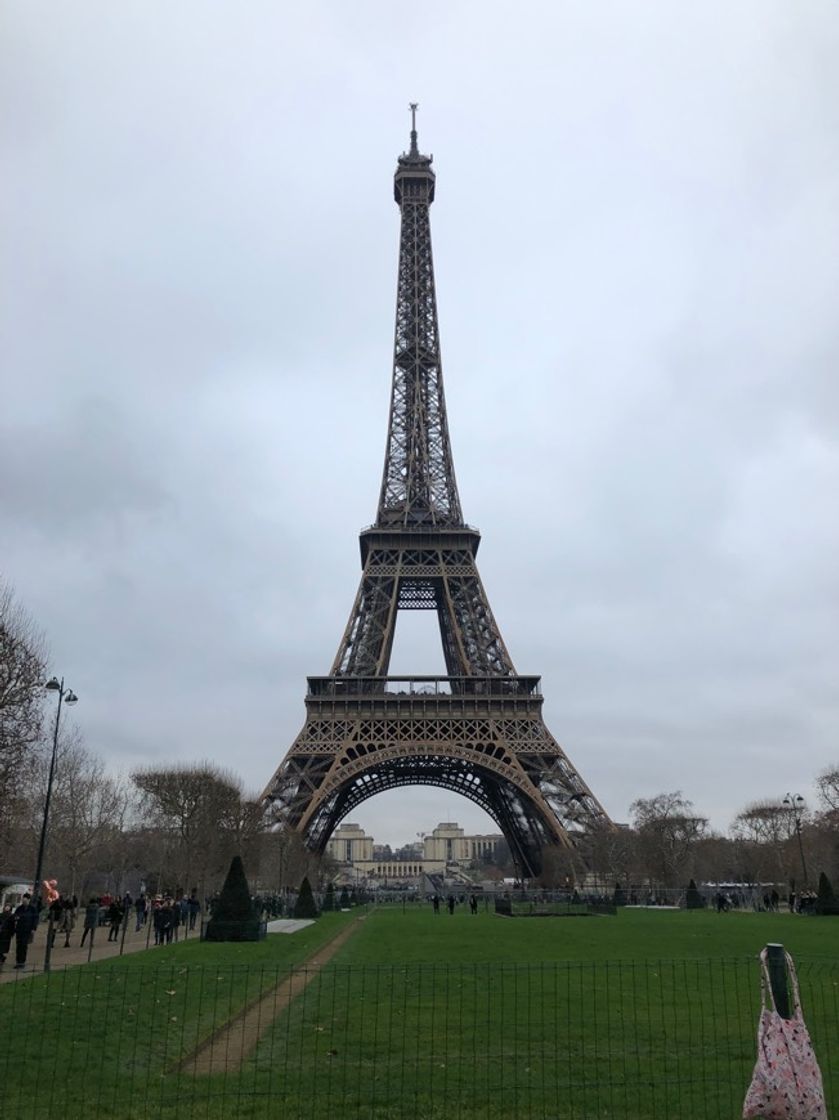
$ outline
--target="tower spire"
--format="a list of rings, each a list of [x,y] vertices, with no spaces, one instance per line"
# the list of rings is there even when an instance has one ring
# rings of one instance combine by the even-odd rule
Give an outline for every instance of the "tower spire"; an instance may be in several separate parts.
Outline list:
[[[401,210],[401,224],[391,405],[383,477],[376,524],[381,527],[459,526],[463,524],[450,444],[443,387],[429,211],[436,190],[431,156],[420,153],[417,144],[416,119],[417,103],[411,103],[412,123],[410,151],[399,157],[394,178],[394,197]]]
[[[417,143],[416,118],[416,114],[418,107],[418,103],[409,103],[409,107],[411,111],[412,119],[412,125],[410,137],[411,142],[410,153],[409,153],[413,158],[419,155]]]

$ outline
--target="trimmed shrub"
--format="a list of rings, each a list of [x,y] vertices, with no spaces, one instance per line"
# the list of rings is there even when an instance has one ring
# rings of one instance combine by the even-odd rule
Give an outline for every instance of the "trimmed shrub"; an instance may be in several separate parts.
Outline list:
[[[839,900],[837,900],[834,890],[830,881],[825,872],[820,872],[815,910],[818,915],[839,915]]]
[[[704,909],[705,902],[695,883],[694,879],[691,879],[687,888],[685,904],[687,910],[698,909]]]
[[[300,887],[293,911],[293,917],[296,919],[316,919],[319,914],[308,877],[304,877]]]
[[[616,882],[613,897],[613,904],[616,906],[625,906],[627,902],[626,893],[623,887],[618,883]]]
[[[212,915],[204,931],[204,939],[208,941],[256,941],[265,938],[265,928],[252,901],[241,857],[234,856],[218,900],[214,906]]]
[[[322,904],[322,912],[331,912],[335,910],[335,902],[334,887],[332,883],[330,882],[327,887]]]
[[[342,890],[340,897],[339,905],[341,909],[350,909],[350,897],[346,887],[345,886]]]

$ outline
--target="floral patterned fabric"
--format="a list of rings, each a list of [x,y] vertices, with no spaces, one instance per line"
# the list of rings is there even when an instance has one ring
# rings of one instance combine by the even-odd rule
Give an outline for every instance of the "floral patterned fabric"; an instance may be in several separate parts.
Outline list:
[[[769,980],[765,948],[761,954],[762,1009],[758,1025],[757,1044],[757,1060],[743,1107],[743,1120],[826,1120],[827,1116],[821,1074],[801,1012],[798,983],[793,961],[789,954],[785,954],[792,985],[793,1008],[791,1018],[783,1019],[776,1009]],[[771,1005],[767,1008],[767,991]]]

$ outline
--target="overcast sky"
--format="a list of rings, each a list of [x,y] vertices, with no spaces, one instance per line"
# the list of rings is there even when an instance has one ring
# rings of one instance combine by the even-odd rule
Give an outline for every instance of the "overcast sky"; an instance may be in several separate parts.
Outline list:
[[[332,3],[5,0],[0,11],[0,377],[0,570],[50,638],[52,666],[81,696],[75,715],[89,745],[123,774],[138,765],[210,758],[261,790],[303,724],[305,676],[328,673],[360,578],[357,531],[375,518],[389,403],[399,212],[391,197],[395,157],[408,145],[408,100],[418,100],[420,148],[432,152],[438,178],[432,225],[450,431],[465,518],[484,533],[478,565],[518,672],[542,674],[546,723],[614,820],[626,820],[633,799],[679,788],[720,829],[751,799],[811,792],[814,775],[839,759],[838,589],[839,10],[832,0],[586,3]],[[426,788],[372,798],[351,817],[393,845],[450,818],[477,832],[496,829],[474,805],[454,795]],[[433,673],[443,666],[433,614],[401,616],[392,670]]]

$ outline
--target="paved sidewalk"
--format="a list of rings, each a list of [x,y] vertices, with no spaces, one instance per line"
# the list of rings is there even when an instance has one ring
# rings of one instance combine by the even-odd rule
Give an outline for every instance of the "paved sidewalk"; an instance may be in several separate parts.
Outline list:
[[[134,929],[133,916],[122,944],[122,936],[115,942],[107,941],[109,929],[106,925],[96,930],[91,958],[93,962],[116,957],[122,955],[146,950],[148,944],[151,952],[155,950],[153,930],[149,936],[148,924],[136,933]],[[14,968],[15,946],[13,941],[5,963],[0,968],[0,983],[22,979],[42,972],[45,952],[46,926],[42,925],[37,930],[28,951],[25,969],[18,970]],[[50,971],[58,971],[88,962],[90,937],[81,949],[79,944],[83,932],[79,923],[70,940],[70,948],[64,948],[64,935],[57,933],[51,956]],[[197,928],[187,934],[186,940],[198,939],[199,932]],[[184,930],[182,926],[179,930],[179,940],[184,940]]]
[[[312,924],[314,920],[308,919],[273,919],[267,923],[267,932],[272,934],[275,933],[294,933]]]

